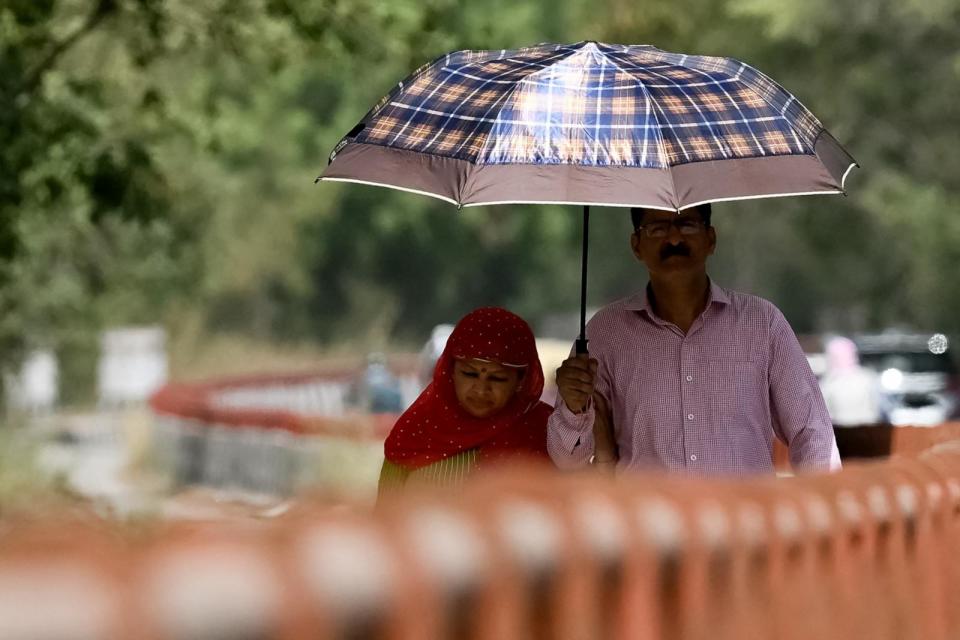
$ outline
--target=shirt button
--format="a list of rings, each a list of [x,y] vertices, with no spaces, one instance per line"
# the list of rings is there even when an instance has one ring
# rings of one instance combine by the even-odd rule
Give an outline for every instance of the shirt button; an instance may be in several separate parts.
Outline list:
[[[690,382],[694,379],[693,378],[691,375],[687,375],[686,377],[686,381],[689,382]]]
[[[694,454],[690,456],[690,460],[695,462],[697,460],[697,456]]]
[[[694,418],[694,414],[691,413],[687,415],[687,419],[689,420],[693,420]]]

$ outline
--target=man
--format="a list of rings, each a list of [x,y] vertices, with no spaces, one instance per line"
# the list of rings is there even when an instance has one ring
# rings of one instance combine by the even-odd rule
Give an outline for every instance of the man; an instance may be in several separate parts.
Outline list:
[[[878,374],[870,369],[860,365],[856,345],[852,340],[840,336],[830,339],[826,346],[827,371],[820,382],[821,391],[833,424],[838,427],[850,427],[879,424],[883,421],[881,387]]]
[[[649,283],[644,291],[602,308],[587,325],[590,354],[569,357],[557,371],[558,401],[548,424],[548,451],[559,468],[575,468],[588,464],[594,454],[594,416],[613,425],[617,452],[597,449],[595,463],[615,463],[619,469],[666,469],[700,475],[743,475],[773,471],[772,458],[773,437],[786,442],[795,469],[839,469],[840,463],[831,423],[815,378],[793,332],[782,313],[767,300],[718,287],[706,274],[706,259],[715,252],[717,235],[710,223],[711,207],[707,204],[678,213],[644,209],[630,210],[635,230],[630,239],[634,255],[648,267]]]

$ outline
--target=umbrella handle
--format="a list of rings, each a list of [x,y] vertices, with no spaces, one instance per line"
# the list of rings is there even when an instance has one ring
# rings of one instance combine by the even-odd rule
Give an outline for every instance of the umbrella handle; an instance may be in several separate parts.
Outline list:
[[[587,346],[588,340],[585,334],[586,310],[587,271],[588,249],[589,217],[589,205],[584,205],[583,210],[582,255],[581,292],[580,325],[580,333],[578,338],[575,343],[575,350],[577,355],[584,354],[588,354],[588,350]]]

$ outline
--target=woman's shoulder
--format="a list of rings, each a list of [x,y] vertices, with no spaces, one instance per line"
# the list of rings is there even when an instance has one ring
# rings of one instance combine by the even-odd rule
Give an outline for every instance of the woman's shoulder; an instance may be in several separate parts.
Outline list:
[[[403,488],[410,474],[410,470],[403,466],[393,462],[388,459],[385,459],[381,468],[378,484],[378,499],[389,493]]]

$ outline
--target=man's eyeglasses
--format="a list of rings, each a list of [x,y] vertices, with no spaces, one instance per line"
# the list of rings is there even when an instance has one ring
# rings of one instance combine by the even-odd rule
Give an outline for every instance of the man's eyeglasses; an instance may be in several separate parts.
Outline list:
[[[635,231],[645,233],[647,237],[654,239],[661,239],[667,237],[670,231],[671,226],[675,226],[681,235],[689,236],[699,234],[705,227],[704,223],[699,220],[687,218],[679,218],[674,220],[661,220],[638,226]]]

